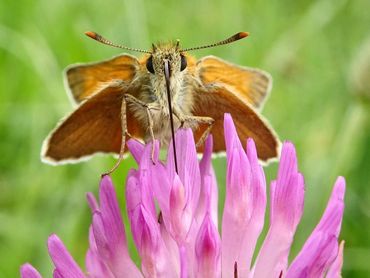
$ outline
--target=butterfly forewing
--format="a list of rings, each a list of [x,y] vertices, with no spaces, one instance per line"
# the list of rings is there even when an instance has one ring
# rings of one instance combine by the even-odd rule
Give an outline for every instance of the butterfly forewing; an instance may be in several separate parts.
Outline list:
[[[82,101],[114,83],[118,81],[123,82],[130,83],[134,77],[140,65],[136,57],[126,54],[120,55],[108,60],[96,63],[80,64],[73,65],[67,68],[65,72],[66,84],[70,91],[72,96],[76,103],[80,103]]]
[[[270,75],[262,70],[235,65],[214,56],[207,56],[198,61],[197,65],[200,78],[205,85],[220,85],[228,89],[232,93],[234,94],[241,100],[257,109],[261,108],[271,88],[272,83]]]

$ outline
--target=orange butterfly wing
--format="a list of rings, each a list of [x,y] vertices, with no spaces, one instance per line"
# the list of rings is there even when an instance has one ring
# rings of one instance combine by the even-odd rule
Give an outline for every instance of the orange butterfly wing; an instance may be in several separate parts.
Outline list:
[[[120,149],[122,132],[121,123],[121,105],[124,92],[122,86],[118,83],[107,87],[95,94],[84,102],[55,128],[44,142],[42,153],[42,157],[43,161],[51,163],[59,163],[77,161],[80,159],[98,152],[109,153],[119,153]],[[127,105],[126,116],[128,132],[134,137],[141,139],[144,138],[144,131]]]
[[[136,57],[127,54],[123,54],[102,62],[82,64],[76,64],[69,67],[65,70],[65,75],[66,85],[70,91],[72,98],[78,103],[99,92],[103,89],[118,81],[120,82],[124,82],[128,85],[133,79],[140,66],[139,62]]]
[[[265,161],[277,157],[280,145],[279,140],[272,128],[268,125],[266,120],[253,109],[234,94],[222,86],[213,86],[208,90],[199,90],[194,96],[195,100],[193,112],[194,116],[203,116],[212,117],[215,121],[211,131],[214,138],[214,152],[220,152],[225,150],[224,131],[223,125],[224,119],[224,113],[230,113],[232,117],[241,142],[245,143],[247,138],[253,138],[256,144],[258,155],[260,159]],[[201,125],[195,132],[196,142],[203,133],[206,127],[205,125]],[[198,151],[202,152],[203,145]]]
[[[211,131],[214,138],[214,152],[221,152],[225,150],[225,145],[223,127],[224,113],[231,113],[240,139],[245,142],[248,137],[253,138],[256,144],[259,158],[265,161],[277,157],[280,146],[280,142],[274,130],[270,127],[268,123],[257,111],[262,108],[264,102],[271,88],[272,80],[269,74],[261,70],[235,65],[214,56],[206,56],[196,63],[191,65],[190,71],[195,76],[199,76],[201,84],[196,90],[194,97],[193,115],[198,116],[205,116],[213,118],[215,121]],[[199,140],[207,125],[200,125],[195,132],[195,139]],[[198,150],[202,151],[203,145]]]
[[[214,56],[206,56],[197,62],[197,66],[200,78],[204,85],[217,84],[221,85],[227,89],[231,93],[235,95],[244,102],[258,109],[262,108],[263,104],[271,89],[272,85],[272,78],[268,73],[258,69],[239,66],[228,62]]]

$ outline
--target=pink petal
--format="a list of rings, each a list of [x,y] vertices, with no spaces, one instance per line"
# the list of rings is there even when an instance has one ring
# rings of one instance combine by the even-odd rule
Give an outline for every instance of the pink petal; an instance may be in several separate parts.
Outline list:
[[[142,154],[138,171],[133,170],[129,172],[126,184],[126,188],[127,210],[131,225],[132,234],[142,260],[142,269],[145,276],[150,277],[157,277],[170,276],[176,272],[176,268],[172,266],[165,244],[162,239],[153,200],[153,174],[154,172],[152,168],[156,167],[153,163],[151,156],[152,148],[150,144],[147,144]],[[161,169],[165,170],[161,163],[156,163]],[[157,143],[156,149],[159,148]],[[168,174],[164,171],[165,176]],[[169,203],[167,198],[166,203]]]
[[[259,234],[263,228],[266,204],[266,181],[264,172],[262,166],[259,164],[256,147],[253,139],[249,138],[247,141],[247,155],[250,163],[252,176],[253,192],[253,199],[254,205],[253,218],[254,218],[253,222],[259,227],[257,231],[259,230],[258,234],[254,235],[255,238],[258,238]]]
[[[195,218],[196,221],[192,223],[197,226],[196,231],[195,237],[198,232],[199,228],[206,214],[206,213],[210,213],[213,221],[217,227],[218,225],[218,191],[217,184],[214,180],[215,178],[214,173],[211,175],[207,175],[202,178],[201,192],[198,206],[196,211]]]
[[[257,241],[262,230],[264,225],[265,212],[266,206],[266,181],[264,172],[258,160],[256,147],[253,139],[247,139],[247,156],[249,160],[250,164],[251,174],[251,183],[250,190],[249,194],[251,195],[250,201],[249,208],[252,212],[248,225],[245,230],[245,236],[243,242],[243,248],[245,253],[244,258],[244,263],[238,265],[238,272],[240,273],[243,268],[247,267],[246,274],[251,267],[251,261],[253,256]]]
[[[20,269],[20,273],[22,278],[39,278],[43,277],[41,275],[31,264],[27,263],[25,264],[23,264]]]
[[[128,253],[124,227],[116,195],[111,180],[109,176],[103,176],[100,186],[100,200],[101,206],[100,211],[95,212],[93,216],[93,226],[92,224],[95,239],[98,251],[102,259],[107,265],[112,273],[116,276],[121,276],[130,275],[130,277],[141,277],[141,274],[130,258]]]
[[[169,277],[179,275],[175,273],[177,269],[172,265],[169,255],[162,239],[158,223],[156,219],[153,219],[152,215],[146,211],[144,207],[140,207],[141,216],[143,219],[141,229],[140,246],[139,251],[142,263],[142,269],[145,277]]]
[[[212,151],[212,144],[213,146],[212,136],[209,136],[205,143],[203,157],[199,164],[200,165],[201,183],[201,190],[197,207],[191,227],[187,236],[188,260],[188,264],[189,268],[192,272],[196,271],[198,261],[194,256],[193,251],[194,247],[196,244],[196,240],[199,234],[199,229],[203,222],[206,215],[210,215],[215,226],[218,227],[218,192],[217,183],[214,171],[212,165],[211,161]]]
[[[105,230],[104,225],[102,220],[102,216],[100,211],[96,211],[93,215],[92,224],[92,228],[96,246],[99,256],[102,260],[102,261],[108,265],[109,265],[110,262],[112,257],[114,257],[114,254],[112,254],[112,250],[107,242]]]
[[[151,170],[153,166],[152,155],[152,144],[147,144],[145,147],[144,152],[139,165],[138,177],[140,185],[142,204],[148,212],[151,212],[153,217],[156,218],[156,211],[154,203],[153,194],[153,188],[152,183],[153,179]],[[158,159],[159,147],[158,141],[155,141],[154,151],[156,160]]]
[[[227,276],[233,272],[235,262],[240,262],[239,255],[242,251],[241,244],[245,235],[245,228],[250,218],[250,211],[248,207],[249,201],[248,187],[250,184],[250,167],[249,162],[238,138],[234,124],[229,114],[225,114],[224,125],[227,159],[226,195],[222,221],[222,276]]]
[[[340,232],[344,208],[345,181],[344,177],[338,177],[336,181],[332,192],[327,206],[322,218],[317,226],[313,232],[320,231],[325,231],[338,237]]]
[[[282,149],[281,160],[279,166],[278,176],[277,180],[271,183],[271,205],[270,228],[258,255],[256,261],[253,274],[257,277],[279,277],[281,272],[286,273],[288,257],[292,241],[298,224],[302,215],[303,210],[304,190],[304,183],[303,176],[297,172],[297,160],[293,144],[285,142]]]
[[[224,132],[226,149],[227,157],[230,157],[234,149],[235,148],[239,149],[243,148],[238,137],[234,123],[230,114],[226,113],[225,112],[224,119]]]
[[[341,277],[341,274],[343,262],[343,256],[344,242],[343,240],[340,244],[338,253],[336,258],[329,268],[328,272],[327,273],[326,278],[336,278]]]
[[[169,176],[165,167],[160,163],[156,163],[158,164],[154,165],[150,168],[152,180],[151,183],[152,188],[155,199],[158,201],[161,210],[166,216],[169,209],[169,204],[170,194],[172,183],[172,179],[170,183]]]
[[[59,238],[54,234],[48,238],[48,250],[51,258],[55,266],[61,277],[67,278],[74,278],[85,277],[85,276],[80,268],[69,253]]]
[[[239,276],[244,277],[248,276],[250,271],[250,266],[254,250],[258,237],[262,229],[264,221],[264,213],[266,204],[265,181],[264,173],[258,162],[255,146],[252,140],[248,140],[247,148],[248,154],[245,153],[240,142],[233,122],[229,114],[225,114],[224,126],[227,157],[227,176],[226,197],[222,223],[222,268],[223,276],[227,276],[231,273],[234,273],[234,265],[237,264],[237,272]]]
[[[171,190],[170,197],[170,218],[171,224],[170,229],[170,233],[179,245],[183,243],[189,231],[192,220],[192,213],[187,205],[186,201],[186,192],[184,186],[177,175],[175,175]]]
[[[87,200],[90,208],[92,212],[93,213],[99,209],[99,207],[95,197],[91,192],[88,192],[86,195]]]
[[[198,203],[200,192],[200,173],[196,150],[194,141],[194,137],[191,129],[179,129],[176,133],[175,137],[177,150],[178,174],[181,181],[185,188],[187,207],[194,213]],[[167,167],[170,181],[174,180],[175,173],[174,162],[174,156],[172,147],[170,147],[168,151],[167,163]],[[169,146],[172,146],[172,141],[171,141]]]
[[[160,210],[162,222],[164,226],[167,230],[171,230],[170,210],[170,194],[172,185],[172,181],[170,182],[168,173],[166,167],[161,163],[157,163],[150,168],[150,174],[152,178],[150,186],[153,192],[154,197],[158,204]],[[177,249],[175,253],[178,253]]]
[[[53,272],[53,278],[65,278],[58,269],[54,269]]]
[[[85,262],[87,272],[89,277],[94,278],[106,277],[109,278],[114,278],[113,274],[111,272],[107,266],[102,259],[98,251],[92,227],[90,227],[89,232],[89,248],[86,255]]]
[[[141,190],[141,186],[140,186],[138,178],[139,174],[137,170],[130,169],[128,173],[126,181],[126,206],[129,217],[132,212],[142,203]]]
[[[211,159],[213,144],[213,140],[211,134],[207,139],[205,143],[204,151],[202,159],[199,164],[200,165],[201,183],[201,190],[198,205],[196,212],[196,219],[200,226],[208,210],[210,211],[212,219],[216,226],[218,226],[218,193],[217,182],[215,174],[212,166]]]
[[[296,226],[297,226],[301,218],[303,212],[304,196],[304,183],[303,176],[298,171],[297,159],[295,149],[293,144],[289,142],[284,142],[282,150],[281,159],[279,165],[278,176],[276,182],[276,186],[273,190],[274,195],[270,197],[272,202],[271,207],[271,225],[275,224],[283,224],[292,228],[291,231],[294,234]],[[274,217],[278,218],[280,219],[274,219]]]
[[[314,234],[311,238],[312,240],[308,241],[305,245],[305,253],[300,253],[289,268],[286,277],[322,277],[328,268],[329,264],[334,260],[336,256],[338,251],[338,247],[337,240],[335,236],[330,236],[323,233],[319,232]]]
[[[135,139],[131,139],[126,142],[127,146],[135,160],[138,164],[140,162],[142,155],[143,154],[145,145],[142,144],[142,143]]]
[[[169,259],[169,263],[174,266],[174,273],[179,273],[180,271],[180,263],[179,250],[177,244],[170,234],[166,228],[160,213],[158,220],[160,228],[161,237],[165,245],[168,252]]]
[[[128,255],[127,246],[125,232],[120,210],[117,199],[115,191],[110,177],[107,175],[102,178],[100,186],[100,190],[99,194],[100,200],[100,204],[101,218],[106,235],[110,235],[107,238],[107,243],[112,249],[116,249],[115,251],[121,252]]]
[[[156,217],[156,211],[154,203],[153,195],[152,182],[152,171],[149,169],[152,167],[153,163],[151,159],[151,154],[152,148],[150,143],[145,147],[138,170],[130,170],[127,177],[126,186],[126,194],[127,210],[129,215],[137,206],[141,205],[145,206],[146,209],[151,212],[153,217]]]
[[[220,237],[218,233],[217,228],[213,222],[209,213],[207,213],[201,226],[196,240],[195,247],[197,270],[197,277],[219,277],[221,273],[220,257],[221,247],[221,242]]]
[[[153,150],[153,146],[151,142],[143,146],[143,148],[140,147],[140,159],[138,162],[139,166],[143,167],[143,168],[147,169],[149,165],[152,165],[157,163],[158,162],[159,148],[159,141],[155,140],[154,143],[154,148]]]
[[[150,145],[150,149],[152,144],[150,143],[149,143],[145,145],[135,139],[131,139],[127,141],[127,146],[135,160],[139,165],[144,154],[144,148]],[[156,139],[154,145],[155,143],[154,156],[154,161],[155,163],[158,159],[159,153],[159,143]],[[151,157],[151,152],[150,154],[150,159]]]
[[[291,265],[288,271],[288,276],[292,277],[296,277],[296,275],[303,273],[309,273],[313,275],[323,275],[336,258],[338,251],[338,243],[337,243],[343,215],[344,205],[345,181],[343,177],[339,177],[336,182],[326,209],[319,223],[316,227]]]
[[[213,143],[213,139],[212,135],[209,135],[205,142],[202,160],[201,160],[199,164],[201,175],[207,175],[211,173],[212,171],[212,157]]]
[[[180,256],[180,266],[181,264],[180,271],[180,278],[185,278],[189,277],[188,272],[188,266],[187,255],[187,251],[185,247],[184,246],[180,246],[179,250]]]
[[[141,220],[131,224],[138,225],[137,230],[140,232],[136,236],[138,244],[137,245],[140,256],[142,260],[142,268],[145,276],[157,276],[156,271],[155,254],[157,250],[159,243],[159,228],[156,222],[149,213],[148,214],[145,209],[141,205],[138,209],[138,217]]]

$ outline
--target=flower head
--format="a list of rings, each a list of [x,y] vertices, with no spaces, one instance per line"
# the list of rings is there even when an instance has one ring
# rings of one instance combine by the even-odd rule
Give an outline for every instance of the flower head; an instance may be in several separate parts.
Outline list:
[[[89,237],[90,246],[86,256],[86,274],[80,269],[56,235],[50,236],[48,241],[49,253],[55,266],[54,277],[222,277],[323,277],[336,277],[340,275],[343,257],[343,243],[338,247],[338,239],[343,214],[345,182],[341,176],[337,179],[327,206],[322,218],[295,259],[289,265],[288,256],[297,226],[303,213],[304,189],[304,179],[298,168],[294,145],[288,141],[283,144],[277,179],[271,182],[270,191],[270,220],[268,232],[254,263],[252,261],[257,241],[263,228],[266,205],[266,183],[263,169],[258,161],[256,148],[252,139],[248,139],[245,150],[238,137],[230,115],[226,114],[224,125],[227,154],[227,168],[226,195],[221,226],[221,237],[218,228],[218,191],[215,175],[211,164],[212,136],[207,139],[202,160],[198,162],[193,136],[191,130],[179,130],[176,134],[175,138],[178,149],[178,174],[173,167],[174,157],[170,147],[166,163],[158,160],[159,144],[155,142],[155,165],[151,159],[152,144],[143,145],[133,139],[127,144],[139,166],[137,170],[130,170],[126,183],[126,193],[127,209],[132,234],[141,259],[141,266],[137,267],[130,258],[127,247],[125,231],[112,181],[109,176],[103,177],[100,184],[99,204],[90,192],[87,199],[93,214]],[[21,277],[40,277],[39,273],[28,263],[21,267]]]

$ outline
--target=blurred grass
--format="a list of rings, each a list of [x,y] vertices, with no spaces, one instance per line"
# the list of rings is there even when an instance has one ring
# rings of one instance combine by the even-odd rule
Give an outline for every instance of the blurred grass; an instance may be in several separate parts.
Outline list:
[[[118,54],[119,50],[97,44],[82,35],[85,30],[94,30],[117,42],[140,48],[149,48],[151,42],[180,38],[183,46],[187,47],[219,40],[238,31],[248,31],[252,34],[247,40],[227,46],[195,52],[196,57],[213,54],[238,64],[263,68],[274,76],[274,87],[263,113],[270,120],[282,139],[289,139],[296,144],[301,170],[305,176],[306,186],[305,212],[297,233],[291,256],[296,254],[322,214],[336,176],[343,175],[347,180],[346,207],[341,236],[345,241],[344,277],[365,277],[370,275],[370,221],[370,149],[369,92],[359,92],[351,80],[358,73],[356,61],[369,56],[367,51],[360,51],[362,44],[370,38],[369,0],[272,1],[268,2],[235,0],[227,1],[149,1],[137,0],[96,2],[79,0],[33,1],[20,1],[2,0],[0,4],[0,227],[0,277],[16,277],[20,264],[29,261],[48,277],[52,267],[47,253],[46,240],[49,234],[57,233],[77,260],[82,266],[87,246],[87,237],[90,215],[84,197],[85,191],[97,192],[100,173],[115,163],[111,157],[97,157],[84,164],[53,167],[40,163],[39,154],[42,141],[60,118],[72,109],[64,90],[61,75],[63,68],[72,63],[96,61]],[[113,176],[122,206],[125,176],[129,168],[136,164],[129,158]],[[220,189],[224,188],[225,174],[225,160],[217,159],[213,162],[219,174]],[[277,167],[275,163],[266,168],[268,181],[275,177]],[[362,82],[370,82],[370,74],[364,77]]]

